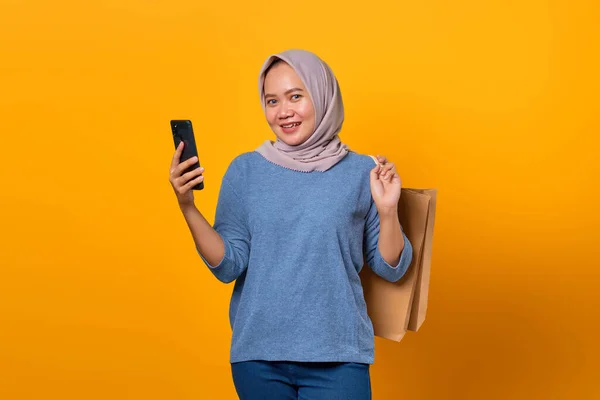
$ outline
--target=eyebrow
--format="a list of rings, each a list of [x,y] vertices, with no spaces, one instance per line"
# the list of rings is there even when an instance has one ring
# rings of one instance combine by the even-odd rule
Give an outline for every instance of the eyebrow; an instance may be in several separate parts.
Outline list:
[[[303,91],[303,89],[294,87],[288,90],[283,94],[288,94],[295,91]],[[276,97],[276,95],[274,94],[267,94],[266,93],[265,98],[270,97]]]

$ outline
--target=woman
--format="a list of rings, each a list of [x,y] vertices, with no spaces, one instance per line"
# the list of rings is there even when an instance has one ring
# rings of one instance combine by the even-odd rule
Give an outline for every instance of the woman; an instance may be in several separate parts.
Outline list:
[[[277,139],[264,141],[256,150],[239,155],[230,164],[223,178],[213,228],[194,205],[191,187],[202,181],[202,169],[180,175],[195,159],[180,163],[181,145],[173,156],[170,179],[200,256],[217,279],[226,283],[235,281],[229,311],[230,325],[233,331],[230,358],[234,383],[240,399],[371,399],[369,367],[374,361],[374,331],[367,312],[359,274],[365,260],[375,273],[388,281],[396,281],[403,276],[412,259],[412,248],[399,223],[397,206],[401,190],[401,181],[392,163],[379,155],[375,167],[373,158],[352,152],[339,138],[344,116],[343,104],[337,80],[328,65],[313,53],[301,50],[289,50],[266,59],[259,76],[260,97],[267,121]]]

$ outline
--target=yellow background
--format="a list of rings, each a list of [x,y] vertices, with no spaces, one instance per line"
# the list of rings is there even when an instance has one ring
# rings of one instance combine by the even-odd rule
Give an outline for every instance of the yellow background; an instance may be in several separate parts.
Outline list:
[[[206,189],[195,196],[197,205],[212,222],[222,173],[235,156],[273,137],[262,115],[257,92],[257,73],[267,55],[295,46],[317,52],[332,66],[340,82],[346,107],[346,121],[341,137],[352,149],[365,154],[383,153],[397,164],[405,187],[437,187],[439,192],[428,317],[422,329],[397,343],[378,338],[372,374],[374,399],[600,399],[598,283],[599,279],[598,140],[600,114],[599,5],[591,1],[383,1],[352,5],[341,1],[266,2],[142,1],[4,1],[0,3],[1,220],[0,283],[0,399],[235,399],[228,361],[230,333],[227,314],[231,288],[215,280],[197,255],[167,178],[173,147],[168,121],[173,118],[192,118],[206,175]]]

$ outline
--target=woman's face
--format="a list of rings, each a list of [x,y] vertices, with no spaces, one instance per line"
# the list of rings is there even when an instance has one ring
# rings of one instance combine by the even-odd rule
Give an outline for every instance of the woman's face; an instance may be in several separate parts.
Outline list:
[[[279,62],[270,69],[265,78],[264,84],[265,100],[265,110],[266,118],[271,128],[277,137],[285,143],[292,146],[302,144],[313,134],[315,126],[315,111],[309,94],[302,82],[291,66],[284,62]]]

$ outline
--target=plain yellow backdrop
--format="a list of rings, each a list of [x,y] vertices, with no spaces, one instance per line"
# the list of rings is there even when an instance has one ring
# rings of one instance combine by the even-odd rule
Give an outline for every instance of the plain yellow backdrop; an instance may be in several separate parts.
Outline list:
[[[376,338],[376,361],[372,368],[374,399],[600,399],[598,330],[600,326],[598,174],[600,9],[595,1],[506,0],[331,2],[236,2],[108,0],[96,2],[1,1],[0,6],[1,220],[0,283],[0,399],[235,399],[228,361],[230,333],[227,313],[232,286],[217,281],[198,257],[168,181],[168,169],[174,149],[168,123],[173,118],[193,119],[207,188],[195,196],[197,205],[212,222],[222,174],[233,157],[273,137],[262,115],[257,88],[258,71],[268,55],[291,47],[315,51],[331,65],[339,79],[347,112],[341,139],[360,154],[384,154],[396,163],[405,187],[437,187],[439,192],[428,315],[422,329],[397,343]]]

